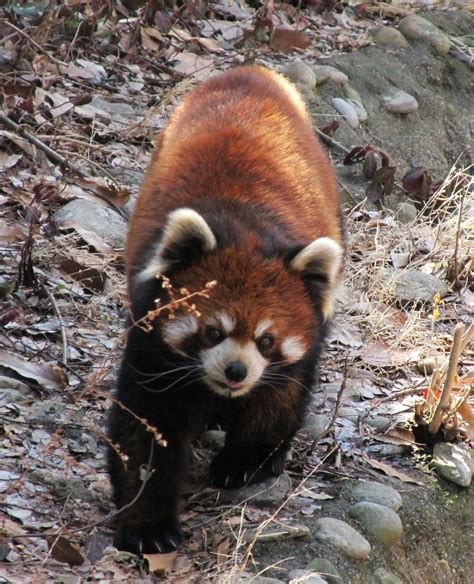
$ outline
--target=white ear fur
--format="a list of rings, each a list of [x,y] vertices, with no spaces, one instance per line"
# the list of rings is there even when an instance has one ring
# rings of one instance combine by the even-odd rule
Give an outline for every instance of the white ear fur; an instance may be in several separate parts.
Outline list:
[[[334,240],[328,237],[322,237],[313,241],[297,254],[290,263],[291,268],[309,276],[320,277],[323,301],[322,306],[323,315],[326,320],[330,317],[333,311],[332,300],[332,293],[337,284],[338,275],[341,269],[343,252],[341,245]]]
[[[136,275],[137,284],[153,278],[159,273],[165,273],[173,263],[173,259],[166,257],[167,253],[174,248],[179,248],[180,244],[184,246],[187,241],[195,240],[197,245],[199,245],[204,253],[212,251],[217,245],[216,239],[212,231],[207,223],[201,215],[192,209],[188,208],[181,208],[171,212],[168,216],[161,240],[156,246],[148,265]]]

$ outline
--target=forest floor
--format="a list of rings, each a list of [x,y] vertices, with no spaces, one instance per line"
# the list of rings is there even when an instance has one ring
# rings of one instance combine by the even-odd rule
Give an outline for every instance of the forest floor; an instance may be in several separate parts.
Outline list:
[[[94,11],[87,2],[16,4],[0,8],[0,342],[0,426],[2,434],[0,553],[0,581],[18,583],[151,582],[163,579],[172,582],[310,582],[452,584],[468,582],[474,563],[472,486],[459,486],[436,476],[431,458],[434,441],[416,432],[421,406],[431,416],[439,396],[426,396],[433,370],[446,371],[456,325],[471,323],[474,303],[472,268],[473,199],[472,194],[472,13],[460,10],[425,12],[419,15],[438,28],[417,38],[379,40],[380,26],[394,30],[415,10],[396,3],[369,2],[339,11],[268,4],[256,11],[243,2],[221,0],[200,6],[185,1],[180,9],[158,11],[152,1],[135,11],[131,2],[108,3]],[[299,60],[297,82],[337,169],[344,200],[348,246],[347,268],[309,417],[295,443],[284,479],[259,491],[242,491],[226,496],[207,484],[206,465],[224,433],[208,432],[194,448],[195,473],[187,488],[182,517],[187,540],[177,554],[140,558],[111,548],[110,488],[105,466],[105,420],[124,341],[126,304],[123,254],[127,223],[151,152],[153,137],[162,129],[178,101],[193,84],[218,71],[244,63],[257,63],[287,72]],[[403,536],[387,546],[352,516],[355,487],[363,480],[386,484],[402,495]],[[441,440],[455,442],[469,459],[474,433],[471,392],[473,359],[468,344],[461,353],[451,401],[451,419]],[[363,560],[320,538],[318,520],[330,516],[363,531],[372,547]],[[391,113],[384,105],[392,92],[403,91],[417,102],[411,113]],[[336,111],[334,99],[363,105],[367,120]],[[317,580],[315,559],[327,559],[340,575]],[[332,65],[332,77],[323,82],[317,76],[329,73],[319,66]],[[309,66],[317,74],[315,83],[304,74]],[[313,571],[313,580],[297,570]]]

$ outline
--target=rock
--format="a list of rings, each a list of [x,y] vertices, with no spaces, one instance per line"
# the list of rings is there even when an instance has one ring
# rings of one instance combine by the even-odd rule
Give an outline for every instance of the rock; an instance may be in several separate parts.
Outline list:
[[[401,90],[396,90],[383,97],[383,104],[387,111],[400,114],[407,114],[412,113],[418,110],[418,102],[413,96]]]
[[[337,112],[340,113],[352,129],[356,129],[359,125],[359,118],[356,110],[353,105],[346,100],[339,98],[333,98],[332,103]]]
[[[361,394],[360,389],[351,384],[347,384],[343,392],[342,399],[343,402],[352,401],[361,401]],[[341,386],[340,382],[332,383],[326,384],[321,387],[327,400],[334,402],[337,400],[337,396]]]
[[[303,426],[298,433],[298,435],[305,439],[310,440],[316,440],[322,435],[324,431],[328,426],[330,422],[330,418],[322,414],[311,414],[306,420]]]
[[[410,14],[401,20],[398,26],[398,30],[402,33],[405,38],[412,40],[420,40],[425,42],[431,46],[440,56],[446,57],[452,44],[448,36],[437,27],[426,19],[416,14]]]
[[[355,110],[358,117],[359,122],[365,122],[368,120],[368,116],[367,112],[361,102],[357,100],[351,99],[347,99],[347,101]]]
[[[392,27],[382,26],[381,27],[374,29],[370,34],[376,44],[381,45],[389,45],[400,48],[406,48],[410,45],[401,32]]]
[[[391,487],[382,483],[371,481],[362,481],[350,488],[350,495],[357,501],[364,501],[376,503],[387,507],[396,512],[402,505],[402,498],[398,491]]]
[[[288,475],[283,474],[278,477],[271,478],[259,483],[246,486],[236,489],[222,490],[220,494],[223,501],[233,502],[251,499],[251,504],[260,504],[262,505],[280,503],[286,499],[292,488],[292,482]]]
[[[359,413],[355,408],[344,406],[343,406],[339,408],[338,413],[339,417],[349,420],[352,422],[357,423],[357,422],[359,418]]]
[[[124,247],[125,237],[127,229],[127,223],[121,216],[111,209],[103,206],[91,201],[80,199],[75,199],[68,203],[54,214],[53,218],[61,228],[65,229],[78,227],[92,232],[98,236],[109,245],[115,248],[120,248]]]
[[[396,217],[401,223],[405,224],[413,222],[416,218],[418,214],[416,207],[412,203],[404,202],[399,205],[396,215]]]
[[[290,571],[288,575],[290,579],[289,584],[327,584],[327,580],[316,573],[306,570],[296,569],[291,571]]]
[[[335,67],[328,65],[312,65],[312,71],[314,72],[316,79],[316,85],[320,85],[328,81],[332,81],[337,84],[341,85],[345,85],[348,81],[347,75],[340,71]]]
[[[393,267],[397,268],[401,268],[406,267],[409,263],[410,257],[410,253],[408,252],[397,252],[391,251],[390,256],[392,263]]]
[[[343,87],[343,91],[344,95],[347,99],[356,101],[361,104],[362,104],[362,99],[360,95],[355,88],[351,85],[347,83]]]
[[[393,545],[399,542],[403,533],[403,528],[401,520],[397,513],[391,509],[382,505],[372,502],[362,501],[352,506],[349,511],[350,515],[360,524],[365,532],[373,537],[380,543],[387,546]]]
[[[435,357],[437,356],[429,356],[419,360],[417,364],[417,368],[419,372],[423,375],[427,376],[432,375],[434,369],[440,366],[440,360]]]
[[[295,83],[303,85],[312,91],[316,86],[316,76],[311,67],[299,59],[297,59],[289,63],[288,63],[281,69],[281,73]]]
[[[403,581],[394,574],[383,568],[380,568],[374,571],[374,577],[375,583],[380,584],[403,584]]]
[[[383,416],[377,416],[373,418],[367,418],[365,421],[366,423],[376,430],[380,432],[387,430],[391,423],[391,419],[387,417]]]
[[[356,530],[351,526],[345,522],[337,519],[327,517],[318,519],[314,524],[315,530],[314,535],[316,539],[333,546],[349,557],[360,560],[365,559],[369,556],[371,549],[369,542]]]
[[[251,575],[245,576],[244,576],[229,580],[225,579],[215,579],[220,584],[224,584],[224,582],[231,584],[284,584],[284,581],[279,579],[263,576],[255,576]]]
[[[469,487],[472,480],[472,462],[469,450],[458,445],[449,443],[437,443],[434,448],[432,463],[439,475],[445,479],[462,487]]]
[[[410,302],[431,302],[435,294],[439,293],[442,298],[448,293],[448,288],[446,284],[434,276],[415,270],[404,270],[392,268],[386,270],[389,274],[390,278],[394,285],[394,291],[399,300]]]
[[[221,450],[224,446],[226,434],[224,431],[216,430],[210,430],[205,432],[201,435],[200,440],[203,446],[212,450],[217,451]]]
[[[316,558],[306,565],[306,570],[318,573],[321,576],[330,584],[342,584],[343,580],[339,573],[332,563],[328,560],[324,558]]]

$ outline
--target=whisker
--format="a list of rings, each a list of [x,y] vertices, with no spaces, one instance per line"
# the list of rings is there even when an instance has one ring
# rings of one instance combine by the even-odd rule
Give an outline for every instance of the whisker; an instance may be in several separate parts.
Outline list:
[[[152,393],[163,393],[169,390],[178,383],[179,383],[194,373],[199,373],[199,370],[194,368],[186,374],[175,380],[170,384],[164,388],[157,389],[153,389],[145,386],[153,380],[149,380],[145,382],[137,382],[142,388]],[[190,379],[189,382],[190,383],[197,380],[195,379]],[[181,389],[188,384],[183,385],[179,388]]]

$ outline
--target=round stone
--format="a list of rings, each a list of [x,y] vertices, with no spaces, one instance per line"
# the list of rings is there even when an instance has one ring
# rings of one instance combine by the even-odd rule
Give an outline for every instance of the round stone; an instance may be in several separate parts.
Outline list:
[[[316,85],[316,77],[311,67],[299,59],[298,59],[286,64],[280,72],[296,84],[300,84],[305,86],[312,91]]]
[[[306,565],[306,569],[312,572],[316,572],[326,580],[328,584],[342,584],[343,580],[339,573],[332,563],[328,560],[324,558],[316,558]]]
[[[393,545],[399,542],[403,533],[403,528],[401,520],[395,511],[385,506],[370,502],[362,501],[352,506],[349,511],[351,517],[355,518],[362,527],[366,533],[372,536],[380,543],[387,546]]]
[[[382,26],[373,31],[371,35],[375,43],[379,45],[389,45],[400,48],[406,48],[410,45],[401,32],[392,27]]]
[[[362,482],[359,482],[351,489],[350,494],[357,502],[366,501],[379,504],[389,508],[394,511],[398,511],[402,504],[402,498],[398,491],[391,487],[382,483],[371,481],[366,481]]]
[[[307,570],[296,569],[289,572],[289,576],[290,580],[290,584],[327,584],[327,580],[318,574]]]
[[[458,445],[449,443],[437,443],[434,448],[432,463],[438,474],[447,480],[456,484],[462,487],[469,487],[472,480],[472,462],[469,450]]]
[[[371,547],[368,541],[354,528],[345,522],[334,518],[320,518],[315,523],[315,537],[320,541],[328,544],[338,549],[349,557],[362,560],[367,559],[371,551]]]
[[[380,568],[374,571],[374,579],[377,584],[403,584],[403,581],[394,574],[383,568]]]
[[[394,113],[406,114],[412,113],[418,110],[418,102],[414,97],[407,93],[401,90],[396,90],[387,95],[383,99],[383,103],[387,111]]]

